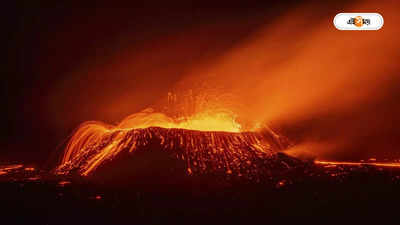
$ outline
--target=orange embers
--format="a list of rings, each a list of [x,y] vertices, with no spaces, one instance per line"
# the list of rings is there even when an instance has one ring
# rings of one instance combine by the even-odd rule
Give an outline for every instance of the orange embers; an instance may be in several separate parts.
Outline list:
[[[144,110],[144,111],[130,115],[116,126],[109,125],[99,122],[92,121],[83,123],[75,132],[67,145],[62,162],[59,168],[68,168],[69,164],[73,164],[76,159],[85,157],[85,165],[81,167],[81,175],[87,175],[94,170],[103,162],[112,158],[122,150],[129,147],[129,151],[132,152],[138,144],[138,139],[144,139],[148,137],[140,137],[133,135],[131,131],[135,129],[140,129],[152,127],[173,128],[202,131],[210,131],[241,132],[241,125],[236,122],[236,117],[232,112],[225,110],[207,110],[185,117],[169,117],[162,113],[155,113],[151,110]],[[100,149],[93,155],[87,156],[88,152],[95,146]],[[164,137],[161,137],[162,141],[164,141]]]
[[[113,160],[115,156],[122,152],[132,153],[141,149],[147,149],[150,145],[153,148],[166,152],[179,161],[183,161],[186,166],[185,170],[189,175],[194,174],[213,172],[217,170],[227,176],[250,177],[255,180],[260,174],[259,172],[264,169],[269,170],[273,165],[271,161],[275,162],[276,166],[282,166],[276,156],[277,152],[287,147],[285,142],[280,139],[276,134],[255,132],[240,132],[202,131],[172,128],[167,129],[165,128],[153,127],[142,129],[106,130],[108,129],[101,130],[96,123],[91,133],[87,127],[82,127],[83,136],[79,131],[75,134],[67,147],[62,164],[56,169],[56,173],[61,174],[67,174],[72,171],[76,171],[81,175],[85,176],[90,174],[95,171],[98,167],[106,162]]]
[[[69,181],[60,181],[59,183],[58,181],[58,186],[62,187],[66,187],[64,186],[68,185],[72,183]]]
[[[390,162],[349,162],[331,161],[315,161],[316,164],[319,164],[329,166],[345,165],[350,166],[362,166],[367,165],[371,166],[384,167],[399,167],[400,169],[400,163]],[[372,159],[371,161],[373,161]]]
[[[24,166],[20,164],[14,164],[12,165],[0,166],[0,175],[3,175],[9,173],[11,171],[22,168]]]

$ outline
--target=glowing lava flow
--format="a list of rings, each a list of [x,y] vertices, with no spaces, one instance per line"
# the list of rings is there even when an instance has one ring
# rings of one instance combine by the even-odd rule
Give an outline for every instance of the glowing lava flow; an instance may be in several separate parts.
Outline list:
[[[201,172],[221,170],[229,174],[235,173],[238,177],[244,174],[247,176],[255,176],[257,172],[262,166],[256,164],[259,162],[269,162],[268,160],[276,159],[277,151],[286,148],[285,144],[275,137],[270,134],[262,134],[249,132],[239,133],[200,131],[171,128],[168,129],[156,127],[137,129],[110,131],[106,129],[102,130],[95,126],[93,130],[87,129],[87,124],[81,128],[84,135],[78,132],[78,136],[74,136],[67,148],[62,163],[57,169],[57,173],[62,174],[66,174],[74,170],[78,170],[81,175],[88,175],[101,165],[112,159],[117,155],[123,151],[134,153],[136,150],[143,149],[152,144],[156,143],[157,148],[166,151],[179,160],[185,161],[187,173],[191,174],[196,171]],[[273,166],[273,164],[265,163],[269,166]]]
[[[383,162],[348,162],[330,161],[315,161],[316,164],[325,165],[331,165],[335,166],[339,165],[348,166],[363,166],[367,165],[368,166],[387,167],[399,167],[400,169],[400,163],[388,162],[387,163]]]
[[[0,175],[2,175],[6,174],[11,171],[22,168],[24,166],[21,164],[12,164],[14,165],[10,165],[0,166]]]
[[[276,159],[278,151],[287,148],[287,142],[269,129],[263,132],[240,132],[240,125],[236,123],[234,119],[225,114],[217,114],[213,116],[201,114],[185,120],[176,121],[161,114],[149,114],[133,114],[115,127],[98,122],[87,122],[81,125],[72,137],[67,146],[61,163],[55,171],[59,174],[67,174],[75,171],[84,176],[91,174],[100,166],[109,161],[113,160],[115,156],[123,152],[133,153],[137,150],[146,148],[151,145],[158,149],[166,151],[177,159],[185,161],[187,173],[191,174],[195,172],[201,173],[208,171],[222,171],[227,174],[234,174],[238,176],[256,177],[260,169],[274,166],[269,160]],[[288,167],[288,164],[283,162],[278,166]]]
[[[236,116],[232,113],[228,111],[211,112],[205,111],[193,115],[189,117],[185,117],[173,118],[169,117],[162,113],[154,113],[150,108],[139,113],[133,114],[124,119],[118,126],[113,128],[112,130],[117,130],[124,129],[156,127],[169,128],[178,128],[191,130],[208,131],[217,131],[236,132],[240,132],[242,127],[236,120]]]
[[[73,135],[66,147],[61,163],[56,169],[56,174],[64,174],[77,173],[84,176],[90,175],[100,167],[114,159],[118,155],[124,152],[132,155],[139,150],[159,150],[164,151],[177,160],[177,163],[184,162],[187,174],[219,173],[256,180],[264,177],[272,171],[283,171],[290,167],[291,162],[298,165],[302,164],[295,159],[277,152],[284,150],[289,146],[288,141],[267,128],[260,132],[241,131],[241,125],[237,123],[233,115],[225,112],[211,113],[199,113],[187,118],[171,118],[161,113],[154,113],[150,111],[144,111],[128,117],[115,127],[99,122],[87,122],[82,124]],[[334,166],[340,165],[349,166],[361,166],[365,165],[389,167],[400,167],[400,163],[356,162],[341,162],[315,161],[316,164]]]

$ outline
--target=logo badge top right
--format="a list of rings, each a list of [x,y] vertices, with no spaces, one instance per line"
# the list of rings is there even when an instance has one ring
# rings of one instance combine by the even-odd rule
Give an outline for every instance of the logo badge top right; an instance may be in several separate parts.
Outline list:
[[[364,25],[368,25],[366,26],[370,25],[370,19],[364,19],[360,16],[356,16],[355,18],[351,17],[347,22],[347,24],[352,24],[356,26],[357,27],[362,27]]]

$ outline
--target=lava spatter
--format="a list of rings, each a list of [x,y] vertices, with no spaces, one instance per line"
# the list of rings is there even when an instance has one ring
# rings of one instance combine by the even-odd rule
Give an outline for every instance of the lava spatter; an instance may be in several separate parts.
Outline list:
[[[84,132],[88,136],[83,140],[79,140],[79,145],[70,142],[69,148],[67,148],[63,161],[55,171],[59,174],[68,174],[74,171],[84,176],[90,175],[95,172],[97,168],[114,159],[118,154],[129,153],[134,157],[134,153],[151,145],[154,148],[164,151],[178,160],[184,162],[185,166],[185,170],[188,175],[208,173],[224,173],[229,176],[243,177],[255,180],[270,173],[265,171],[278,168],[282,169],[287,168],[287,164],[279,156],[278,151],[282,150],[288,146],[286,141],[270,131],[260,132],[232,132],[210,131],[202,131],[173,128],[150,127],[151,128],[110,131],[106,131],[101,134],[91,133]],[[80,149],[74,149],[77,145]],[[96,128],[93,132],[99,131]]]

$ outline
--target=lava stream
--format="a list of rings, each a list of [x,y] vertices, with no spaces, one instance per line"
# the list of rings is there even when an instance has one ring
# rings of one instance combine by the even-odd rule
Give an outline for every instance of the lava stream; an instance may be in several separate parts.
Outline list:
[[[325,165],[331,165],[338,166],[336,165],[351,166],[363,166],[367,165],[368,166],[387,167],[399,167],[400,169],[400,163],[392,162],[354,162],[336,161],[322,161],[316,160],[315,162],[316,164]]]

